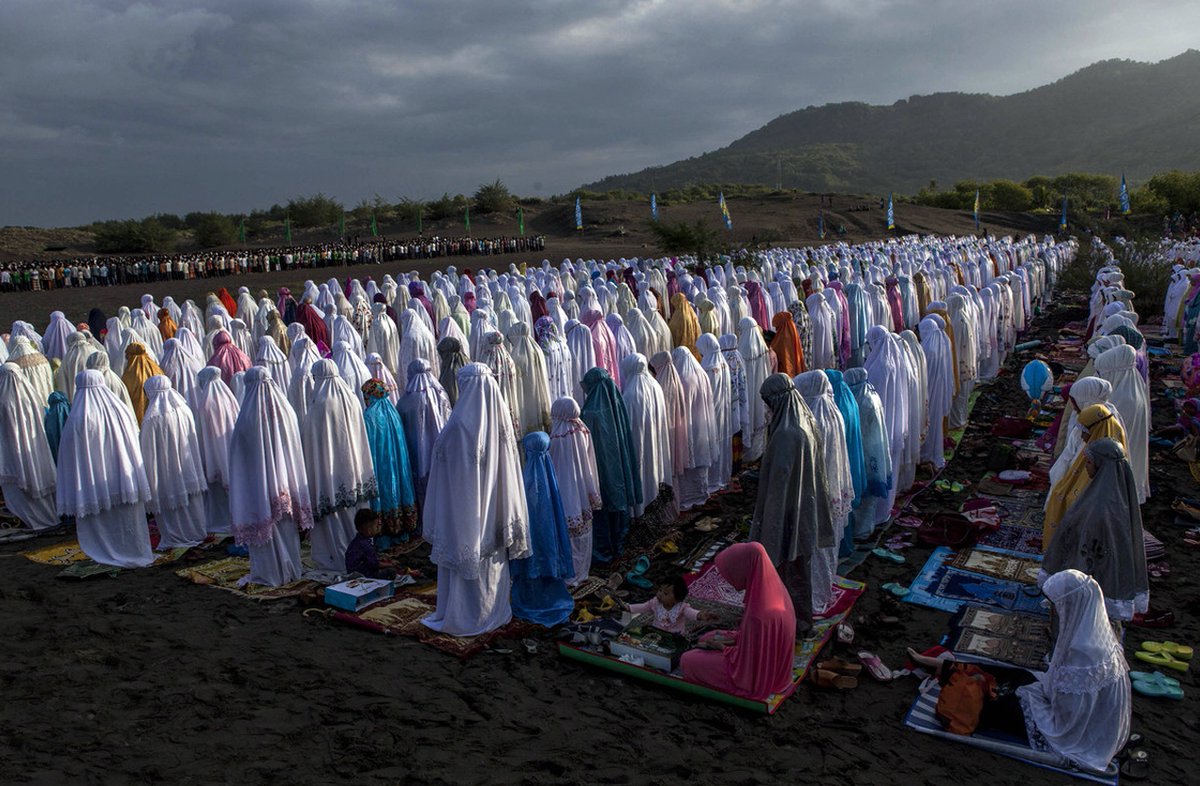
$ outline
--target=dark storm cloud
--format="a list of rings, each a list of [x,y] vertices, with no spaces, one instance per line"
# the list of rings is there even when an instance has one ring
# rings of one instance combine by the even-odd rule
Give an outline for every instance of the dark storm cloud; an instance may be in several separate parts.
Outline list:
[[[378,192],[389,199],[468,191],[497,176],[521,193],[560,192],[592,179],[697,154],[723,145],[780,114],[812,104],[843,100],[884,102],[941,89],[1004,93],[1027,89],[1109,56],[1154,60],[1180,53],[1200,18],[1195,2],[1112,4],[1081,0],[969,3],[866,0],[810,2],[595,0],[588,3],[537,1],[163,0],[136,3],[99,0],[3,0],[0,17],[0,224],[57,224],[169,211],[246,209],[321,190],[351,203]]]

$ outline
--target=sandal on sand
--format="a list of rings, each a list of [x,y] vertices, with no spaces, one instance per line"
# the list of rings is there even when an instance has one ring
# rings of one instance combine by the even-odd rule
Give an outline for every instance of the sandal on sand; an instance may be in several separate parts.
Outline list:
[[[882,589],[890,593],[897,598],[902,598],[907,596],[911,593],[909,589],[895,582],[888,582],[880,586]]]
[[[1170,641],[1144,641],[1141,645],[1141,649],[1147,652],[1156,653],[1164,653],[1178,660],[1190,660],[1193,656],[1194,652],[1192,647],[1175,643]]]
[[[1150,673],[1134,671],[1130,673],[1132,689],[1142,695],[1154,698],[1165,698],[1175,700],[1182,700],[1184,696],[1180,681],[1173,678],[1167,677],[1159,672]]]
[[[892,681],[893,677],[892,671],[883,664],[879,657],[868,651],[859,651],[857,656],[861,664],[866,667],[868,674],[877,681],[882,682],[888,682]]]
[[[901,555],[881,547],[878,547],[874,549],[873,548],[871,553],[876,556],[890,561],[897,564],[901,564],[905,563],[905,558]]]
[[[858,663],[854,663],[835,657],[817,663],[816,667],[818,671],[827,671],[848,676],[857,676],[862,672],[863,666]]]
[[[1170,610],[1165,610],[1159,611],[1155,610],[1142,614],[1135,614],[1129,624],[1136,626],[1150,628],[1162,628],[1174,626],[1176,621],[1175,614]]]
[[[1144,750],[1139,749],[1130,751],[1126,759],[1121,765],[1120,769],[1121,775],[1132,780],[1143,780],[1148,778],[1150,766],[1149,761],[1149,754]]]
[[[1159,652],[1155,653],[1140,650],[1134,653],[1135,657],[1141,661],[1149,663],[1153,665],[1171,669],[1182,672],[1187,672],[1190,664],[1186,661],[1176,660],[1168,654]]]
[[[810,679],[817,687],[844,690],[856,688],[858,685],[858,680],[854,677],[850,676],[840,675],[835,672],[817,669],[810,673]]]

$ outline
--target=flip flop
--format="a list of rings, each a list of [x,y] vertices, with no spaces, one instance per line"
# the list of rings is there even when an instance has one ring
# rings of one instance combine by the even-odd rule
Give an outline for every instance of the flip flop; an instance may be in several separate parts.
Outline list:
[[[1176,687],[1180,687],[1181,683],[1178,679],[1166,676],[1159,672],[1130,671],[1129,674],[1131,681],[1139,681],[1171,686]]]
[[[911,593],[909,589],[895,582],[887,582],[880,587],[899,599],[907,596]]]
[[[859,663],[852,663],[836,657],[817,663],[816,668],[820,671],[828,671],[848,676],[857,676],[863,671],[863,665]]]
[[[1169,641],[1144,641],[1141,645],[1141,649],[1147,652],[1156,653],[1164,653],[1178,660],[1190,660],[1193,656],[1194,652],[1192,647]]]
[[[1182,672],[1186,672],[1189,667],[1188,661],[1179,661],[1174,659],[1169,655],[1165,653],[1153,653],[1141,650],[1134,653],[1136,658],[1143,661],[1154,665],[1171,669]]]
[[[1179,701],[1184,699],[1185,695],[1181,687],[1168,685],[1146,680],[1132,680],[1131,685],[1134,691],[1141,695],[1152,698],[1161,698]]]
[[[643,576],[636,574],[631,571],[626,576],[626,581],[633,586],[643,589],[650,589],[654,587],[654,584]]]
[[[635,575],[640,576],[644,574],[650,569],[651,565],[650,559],[647,555],[643,554],[636,561],[626,577],[628,579],[629,575]]]
[[[878,557],[888,560],[896,564],[904,564],[906,559],[901,555],[881,547],[873,548],[871,553]]]
[[[878,682],[888,682],[892,681],[893,677],[892,671],[886,667],[876,655],[868,651],[861,651],[856,654],[861,664],[865,666],[869,675]]]

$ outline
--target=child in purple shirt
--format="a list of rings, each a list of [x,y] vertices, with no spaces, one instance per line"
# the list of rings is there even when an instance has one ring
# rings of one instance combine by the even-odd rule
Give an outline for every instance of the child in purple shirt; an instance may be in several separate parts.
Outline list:
[[[395,579],[396,571],[390,567],[382,566],[373,539],[381,531],[381,519],[379,513],[368,508],[357,511],[355,518],[355,526],[358,534],[348,544],[345,554],[346,572],[351,573],[358,573],[367,578],[380,579]]]

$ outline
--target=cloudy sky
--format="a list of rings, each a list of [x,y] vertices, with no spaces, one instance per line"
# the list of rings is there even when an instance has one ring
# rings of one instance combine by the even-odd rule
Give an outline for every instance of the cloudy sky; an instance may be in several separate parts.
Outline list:
[[[0,225],[56,225],[188,210],[244,211],[320,190],[352,205],[377,193],[390,200],[470,191],[498,177],[520,194],[559,194],[590,180],[684,158],[722,146],[780,114],[814,104],[853,99],[885,104],[915,94],[955,90],[1004,94],[1029,89],[1105,58],[1159,61],[1195,45],[1200,13],[1197,0],[1053,0],[803,0],[526,0],[0,0]]]

